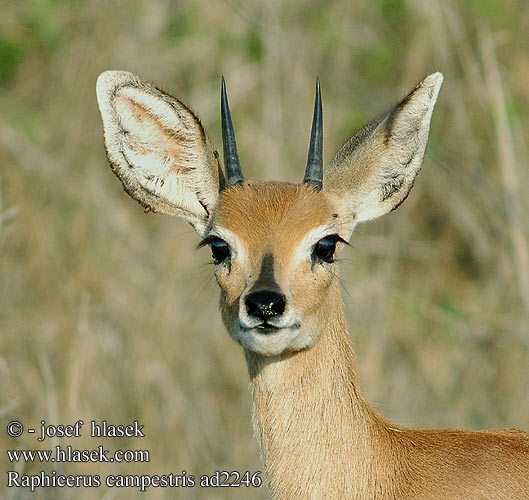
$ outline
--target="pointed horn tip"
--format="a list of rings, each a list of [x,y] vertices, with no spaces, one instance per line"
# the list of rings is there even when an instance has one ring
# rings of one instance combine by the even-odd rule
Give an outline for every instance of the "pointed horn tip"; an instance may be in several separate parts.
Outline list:
[[[322,104],[321,92],[320,81],[319,77],[317,77],[316,84],[316,96],[315,94],[316,106],[319,108],[321,108]]]
[[[316,190],[322,190],[323,170],[323,121],[322,104],[320,88],[320,80],[318,75],[316,82],[316,91],[313,118],[311,132],[307,162],[307,165],[303,182],[311,184]]]
[[[226,174],[227,186],[244,183],[244,179],[238,155],[234,131],[229,106],[225,80],[223,75],[221,75],[221,115],[224,157],[224,163]]]

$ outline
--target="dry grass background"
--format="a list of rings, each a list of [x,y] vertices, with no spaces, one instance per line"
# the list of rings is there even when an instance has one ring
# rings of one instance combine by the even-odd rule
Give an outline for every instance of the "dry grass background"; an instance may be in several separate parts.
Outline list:
[[[360,228],[342,257],[341,272],[350,329],[357,353],[357,370],[365,393],[383,414],[402,424],[415,426],[514,427],[529,429],[529,37],[529,4],[523,0],[407,0],[282,2],[162,0],[22,1],[1,0],[0,5],[0,389],[1,497],[26,498],[23,491],[6,489],[6,469],[30,473],[53,468],[42,464],[8,465],[5,448],[38,448],[33,438],[8,439],[3,429],[12,418],[37,427],[41,419],[55,424],[94,419],[123,424],[136,419],[145,425],[145,439],[102,442],[107,447],[149,449],[151,463],[54,467],[63,473],[86,474],[191,472],[197,475],[222,470],[256,471],[262,468],[250,427],[248,382],[242,353],[223,330],[217,309],[218,294],[207,250],[191,251],[198,238],[183,222],[158,215],[146,214],[124,193],[108,167],[103,151],[102,128],[95,98],[95,77],[105,69],[126,69],[145,76],[190,103],[199,114],[216,145],[220,146],[219,77],[226,74],[243,167],[250,179],[301,180],[307,150],[315,75],[321,75],[324,96],[326,160],[363,123],[387,107],[427,74],[440,69],[445,75],[424,167],[406,204],[380,221]],[[228,489],[149,490],[146,498],[268,498],[264,487],[259,490]],[[91,499],[144,498],[138,491],[101,488],[93,490],[42,491],[30,498]],[[91,449],[101,443],[85,437],[60,443]]]

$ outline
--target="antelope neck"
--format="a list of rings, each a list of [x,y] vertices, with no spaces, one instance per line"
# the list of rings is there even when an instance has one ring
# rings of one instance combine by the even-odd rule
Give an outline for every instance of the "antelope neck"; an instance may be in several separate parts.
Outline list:
[[[381,454],[395,453],[392,444],[391,431],[385,421],[372,410],[360,394],[352,364],[354,355],[345,326],[341,299],[337,285],[333,290],[333,310],[321,315],[322,320],[319,338],[312,348],[271,358],[246,351],[246,355],[253,395],[253,424],[259,439],[272,494],[274,499],[309,498],[337,498],[345,493],[347,498],[355,498],[357,493],[384,483],[393,472],[379,469],[385,461],[376,459]]]

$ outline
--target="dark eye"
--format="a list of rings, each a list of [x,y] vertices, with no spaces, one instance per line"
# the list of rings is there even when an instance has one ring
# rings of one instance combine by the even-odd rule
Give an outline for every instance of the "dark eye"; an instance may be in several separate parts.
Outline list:
[[[223,262],[230,257],[230,251],[229,246],[224,240],[217,238],[213,238],[209,243],[212,252],[212,256],[214,260],[215,264],[219,264]]]
[[[313,249],[313,254],[312,252],[313,259],[330,263],[334,262],[334,255],[336,248],[336,242],[342,240],[339,235],[335,234],[323,238],[317,242]]]

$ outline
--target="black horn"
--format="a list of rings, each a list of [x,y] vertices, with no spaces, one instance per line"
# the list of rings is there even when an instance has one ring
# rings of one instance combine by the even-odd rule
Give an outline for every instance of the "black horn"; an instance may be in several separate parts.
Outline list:
[[[318,190],[322,190],[323,178],[323,127],[322,104],[320,86],[320,81],[318,76],[316,84],[316,92],[313,118],[307,165],[303,182],[312,184]]]
[[[238,154],[234,131],[228,101],[225,80],[222,76],[221,91],[221,109],[222,131],[223,140],[224,160],[228,185],[241,184],[245,181],[244,180]]]

